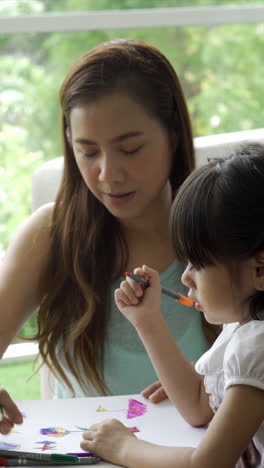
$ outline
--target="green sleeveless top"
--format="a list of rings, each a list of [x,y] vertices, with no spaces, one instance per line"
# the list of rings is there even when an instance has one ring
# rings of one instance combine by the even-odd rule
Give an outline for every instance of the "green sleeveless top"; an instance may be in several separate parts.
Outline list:
[[[111,292],[112,302],[111,314],[105,347],[104,376],[108,387],[113,395],[132,394],[141,392],[144,388],[154,382],[157,378],[145,349],[135,329],[116,307],[114,299],[114,290],[118,288],[122,279],[120,278],[113,283]],[[162,313],[177,343],[189,361],[196,361],[209,347],[202,330],[201,313],[192,308],[185,306],[162,294]],[[183,286],[180,280],[183,270],[183,266],[174,261],[160,276],[162,286],[187,295],[187,288]],[[86,394],[67,368],[64,361],[62,361],[63,368],[74,388],[76,397],[97,396],[95,389]],[[56,380],[54,398],[70,398],[74,396],[63,382]]]

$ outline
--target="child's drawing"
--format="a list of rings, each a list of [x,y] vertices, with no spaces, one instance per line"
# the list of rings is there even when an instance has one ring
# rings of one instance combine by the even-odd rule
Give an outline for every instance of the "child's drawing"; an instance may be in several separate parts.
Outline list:
[[[36,448],[40,450],[43,451],[50,450],[54,450],[56,447],[56,443],[52,442],[54,441],[49,441],[45,440],[44,441],[36,442],[36,444],[41,444],[43,445]]]
[[[62,437],[70,433],[68,430],[61,427],[49,427],[45,428],[41,428],[40,431],[41,434],[50,436],[55,437]]]
[[[0,444],[0,450],[15,450],[20,448],[20,445],[18,444],[13,443],[9,443],[1,441]]]
[[[130,419],[141,416],[145,414],[147,409],[147,405],[138,401],[134,399],[129,399],[129,404],[128,409],[124,410],[109,410],[105,408],[100,405],[99,406],[96,411],[98,412],[117,411],[127,411],[127,419]]]

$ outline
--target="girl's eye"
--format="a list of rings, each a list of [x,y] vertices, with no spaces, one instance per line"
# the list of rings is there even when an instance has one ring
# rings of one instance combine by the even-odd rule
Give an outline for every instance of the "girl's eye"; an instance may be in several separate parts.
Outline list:
[[[188,270],[190,271],[194,271],[197,269],[190,263],[188,263]]]

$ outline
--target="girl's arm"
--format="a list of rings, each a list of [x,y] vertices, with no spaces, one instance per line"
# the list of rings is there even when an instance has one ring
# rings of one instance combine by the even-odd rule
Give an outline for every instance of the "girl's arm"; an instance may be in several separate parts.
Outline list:
[[[175,405],[183,417],[191,424],[197,426],[206,424],[211,420],[213,413],[209,404],[209,398],[205,391],[202,376],[197,373],[192,365],[184,356],[175,342],[162,316],[160,309],[160,287],[159,276],[157,272],[145,266],[141,269],[136,269],[135,273],[148,276],[150,282],[150,286],[147,290],[142,290],[141,286],[129,278],[121,284],[121,288],[115,291],[115,297],[117,305],[121,311],[135,327],[146,349],[163,387],[169,398]]]
[[[109,461],[128,468],[227,468],[233,468],[264,419],[264,394],[263,390],[243,385],[239,385],[228,388],[224,400],[209,426],[204,438],[197,448],[183,447],[166,447],[154,445],[138,439],[119,421],[111,420],[92,426],[90,430],[83,434],[82,449],[86,451],[90,450]]]

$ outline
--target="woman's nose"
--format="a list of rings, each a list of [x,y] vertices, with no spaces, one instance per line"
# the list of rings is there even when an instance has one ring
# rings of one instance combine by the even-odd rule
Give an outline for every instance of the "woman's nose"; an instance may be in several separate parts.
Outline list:
[[[100,182],[121,182],[123,179],[123,170],[121,165],[119,161],[114,157],[110,157],[107,155],[103,155],[100,160],[99,165],[99,175],[98,177]]]

